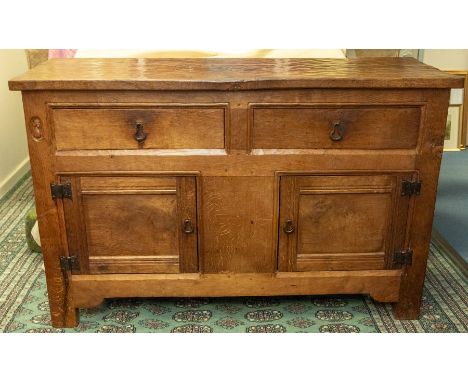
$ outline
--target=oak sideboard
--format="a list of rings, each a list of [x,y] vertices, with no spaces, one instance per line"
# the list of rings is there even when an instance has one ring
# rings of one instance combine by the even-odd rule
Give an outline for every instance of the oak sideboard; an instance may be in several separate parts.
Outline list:
[[[463,80],[409,58],[367,58],[344,60],[310,59],[55,59],[42,64],[9,82],[10,90],[22,90],[31,165],[52,322],[55,327],[72,327],[78,324],[78,309],[95,306],[110,297],[256,296],[322,294],[368,294],[377,301],[394,303],[394,316],[399,319],[417,319],[419,315],[444,138],[450,88],[463,86]]]

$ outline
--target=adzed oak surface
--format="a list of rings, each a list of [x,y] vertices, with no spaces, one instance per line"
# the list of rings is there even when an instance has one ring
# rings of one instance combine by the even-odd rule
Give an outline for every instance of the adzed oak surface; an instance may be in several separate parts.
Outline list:
[[[463,77],[448,74],[423,64],[412,58],[388,58],[335,59],[207,59],[52,59],[13,79],[9,83],[10,90],[70,89],[133,90],[137,89],[154,90],[236,90],[286,88],[380,88],[384,87],[403,88],[407,87],[436,88],[463,87]]]

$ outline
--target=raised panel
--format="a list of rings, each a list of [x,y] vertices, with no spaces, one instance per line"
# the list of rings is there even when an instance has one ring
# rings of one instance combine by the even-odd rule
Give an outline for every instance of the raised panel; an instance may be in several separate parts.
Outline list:
[[[303,176],[281,176],[280,195],[279,257],[279,269],[283,271],[340,270],[390,269],[390,261],[393,251],[405,244],[406,228],[408,213],[409,197],[402,197],[399,192],[399,187],[403,178],[411,178],[412,174],[343,175]],[[287,233],[284,228],[289,219],[292,223],[295,231]]]
[[[368,193],[364,192],[347,194],[337,193],[299,194],[298,224],[298,257],[302,254],[367,253],[383,254],[385,247],[385,238],[392,205],[392,193]]]
[[[82,273],[164,273],[192,272],[198,270],[197,253],[196,204],[196,182],[194,177],[137,177],[88,176],[84,177],[71,177],[74,188],[73,200],[64,200],[65,219],[70,250],[79,252]],[[183,232],[183,224],[187,218],[191,223],[194,230],[190,233]],[[70,235],[73,230],[78,230],[80,235]]]
[[[99,262],[103,257],[124,258],[132,257],[137,258],[163,257],[173,261],[177,266],[178,258],[177,199],[175,189],[173,194],[153,195],[118,194],[114,195],[83,195],[82,203],[87,229],[88,254],[90,263]]]

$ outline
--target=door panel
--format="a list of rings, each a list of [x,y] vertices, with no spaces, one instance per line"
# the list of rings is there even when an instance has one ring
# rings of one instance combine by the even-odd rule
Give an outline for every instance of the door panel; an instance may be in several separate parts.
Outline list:
[[[385,241],[387,221],[392,201],[390,193],[368,194],[362,192],[351,194],[342,194],[338,193],[322,194],[309,193],[299,195],[299,208],[298,223],[301,228],[298,232],[298,253],[340,253],[345,249],[351,253],[361,252],[365,253],[370,252],[383,254]],[[364,233],[366,235],[356,235],[356,231]],[[340,240],[323,240],[327,238]]]
[[[161,258],[166,256],[168,260],[178,261],[176,254],[178,249],[176,223],[177,204],[175,192],[171,195],[128,195],[124,194],[110,195],[83,195],[82,203],[86,222],[88,227],[87,232],[88,254],[90,261],[105,257],[128,258],[145,257],[149,256]],[[123,206],[132,206],[127,209]]]
[[[379,174],[377,175],[350,175],[282,176],[280,183],[279,269],[283,271],[340,270],[382,269],[389,268],[393,251],[404,246],[405,242],[409,205],[409,197],[400,196],[400,186],[402,179],[411,179],[412,174]]]
[[[79,256],[81,273],[165,273],[198,272],[196,218],[196,177],[126,177],[88,176],[85,177],[68,177],[60,180],[72,182],[73,200],[64,199],[64,215],[70,254]]]

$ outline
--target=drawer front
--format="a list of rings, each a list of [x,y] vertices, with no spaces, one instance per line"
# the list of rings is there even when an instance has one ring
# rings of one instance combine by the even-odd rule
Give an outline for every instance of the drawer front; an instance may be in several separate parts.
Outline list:
[[[401,149],[413,149],[417,146],[421,116],[421,106],[351,106],[309,107],[253,106],[251,120],[251,149],[258,149]]]
[[[140,148],[157,149],[221,149],[225,147],[225,110],[223,106],[203,107],[165,106],[166,107],[143,108],[52,108],[52,116],[54,124],[56,150],[100,149],[136,149]]]

